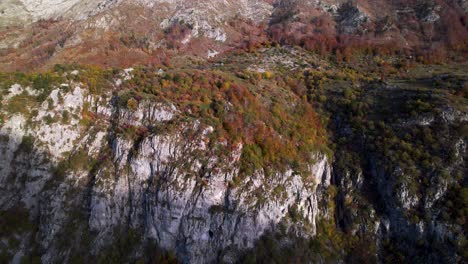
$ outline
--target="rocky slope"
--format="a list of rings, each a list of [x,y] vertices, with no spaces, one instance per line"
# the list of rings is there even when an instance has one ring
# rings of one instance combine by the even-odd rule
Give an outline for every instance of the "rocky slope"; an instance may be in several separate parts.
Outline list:
[[[466,172],[466,125],[468,120],[466,99],[458,96],[466,83],[466,74],[458,71],[458,67],[443,69],[449,73],[434,76],[431,67],[426,67],[426,72],[408,80],[389,80],[385,82],[360,82],[355,85],[332,74],[313,73],[316,77],[310,77],[310,86],[314,89],[310,97],[318,108],[330,119],[328,128],[332,135],[335,146],[332,167],[332,190],[336,191],[333,201],[334,221],[344,233],[338,233],[326,222],[320,222],[316,239],[311,241],[285,234],[278,231],[268,234],[256,243],[256,247],[243,257],[243,261],[253,261],[267,263],[274,261],[285,263],[292,261],[304,262],[359,263],[458,263],[466,260],[466,223],[464,219],[467,205]],[[321,85],[315,80],[323,78],[331,78]],[[284,238],[294,241],[288,245]]]
[[[461,196],[465,182],[466,138],[460,128],[467,124],[466,103],[447,105],[443,93],[438,91],[429,92],[421,86],[415,91],[420,84],[396,84],[382,88],[367,95],[360,94],[360,89],[356,89],[354,96],[363,96],[362,101],[369,102],[369,97],[374,97],[374,103],[364,107],[363,113],[353,112],[356,117],[346,118],[346,114],[338,114],[333,121],[337,136],[344,143],[338,149],[334,167],[334,181],[339,187],[339,193],[336,199],[338,208],[337,220],[342,228],[353,234],[369,234],[376,239],[387,252],[387,260],[412,261],[419,263],[446,263],[462,261],[460,257],[456,257],[464,240],[464,222],[448,220],[444,212],[456,217],[457,213],[448,208],[451,195]],[[359,115],[366,116],[367,121],[356,121]],[[355,129],[361,125],[365,127],[362,132]],[[458,246],[452,247],[447,244],[448,241]],[[414,108],[419,109],[419,114],[415,114]],[[359,215],[367,215],[362,220]],[[463,207],[462,202],[455,202]],[[359,210],[367,211],[359,214]]]
[[[297,45],[313,50],[331,53],[349,53],[352,49],[360,50],[372,47],[385,53],[390,51],[410,55],[437,57],[442,52],[454,50],[466,52],[464,48],[468,34],[466,27],[466,1],[382,1],[312,1],[294,0],[272,1],[245,0],[241,1],[153,1],[99,0],[79,1],[18,1],[8,0],[0,3],[0,49],[2,56],[0,63],[1,69],[10,71],[37,68],[49,68],[58,63],[80,63],[127,67],[136,63],[149,64],[159,64],[175,57],[182,58],[187,55],[196,60],[203,60],[232,49],[247,48],[274,43]]]
[[[147,259],[146,249],[155,247],[176,252],[179,260],[186,263],[235,262],[241,252],[251,247],[262,234],[281,225],[292,232],[309,237],[316,233],[316,218],[328,214],[319,207],[320,194],[330,183],[331,172],[329,159],[321,152],[310,152],[310,162],[300,174],[292,167],[279,171],[256,170],[240,179],[240,160],[246,148],[241,141],[226,150],[225,142],[216,140],[214,128],[206,124],[204,120],[181,120],[182,113],[173,104],[146,100],[142,100],[133,107],[130,102],[120,105],[121,97],[107,92],[102,95],[93,95],[85,84],[73,80],[79,77],[80,71],[66,72],[68,81],[40,87],[35,81],[30,87],[15,83],[5,90],[2,102],[1,149],[2,157],[0,165],[1,184],[0,205],[5,227],[2,231],[2,261],[10,260],[14,263],[38,257],[43,263],[103,260],[109,261]],[[132,70],[128,69],[117,75],[112,86],[115,92],[121,84],[132,80]],[[115,256],[112,250],[125,240],[125,256]],[[7,219],[18,217],[27,222],[23,229]],[[17,103],[35,100],[30,109],[15,108]],[[299,222],[291,222],[291,213],[303,220]],[[88,125],[90,115],[95,119]]]

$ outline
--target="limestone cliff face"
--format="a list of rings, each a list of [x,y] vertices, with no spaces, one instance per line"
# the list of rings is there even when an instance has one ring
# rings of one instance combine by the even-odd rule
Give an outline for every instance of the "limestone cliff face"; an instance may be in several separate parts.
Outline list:
[[[176,252],[180,260],[187,263],[234,262],[241,251],[252,247],[257,239],[266,232],[282,226],[290,232],[307,237],[315,235],[317,219],[328,214],[319,207],[320,194],[330,184],[331,170],[328,159],[320,153],[313,153],[316,163],[311,163],[305,175],[298,175],[291,169],[270,173],[258,171],[244,178],[238,178],[239,160],[243,144],[222,156],[216,150],[224,142],[212,142],[213,128],[196,120],[173,123],[179,112],[173,105],[146,101],[134,109],[121,108],[117,103],[118,98],[112,95],[102,96],[91,95],[77,82],[56,87],[39,109],[31,109],[32,114],[17,114],[10,117],[0,128],[0,184],[0,210],[5,211],[20,208],[26,211],[30,221],[35,223],[35,228],[18,231],[15,235],[21,238],[16,247],[3,239],[0,244],[9,250],[15,263],[33,251],[37,251],[44,263],[70,262],[81,249],[88,247],[91,253],[97,255],[119,241],[122,232],[135,232],[137,239],[129,249],[129,255],[136,259],[142,256],[146,246],[154,242],[158,247]],[[156,128],[135,140],[120,131],[130,125],[152,126]],[[10,88],[10,95],[3,99],[6,105],[13,95],[34,93],[31,89],[15,85]],[[95,125],[85,126],[82,121],[85,115],[93,114],[99,120]]]

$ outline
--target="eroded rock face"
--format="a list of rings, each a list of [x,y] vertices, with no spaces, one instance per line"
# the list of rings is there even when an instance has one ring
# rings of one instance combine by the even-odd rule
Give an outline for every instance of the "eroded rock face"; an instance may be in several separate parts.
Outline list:
[[[194,19],[198,22],[209,19],[220,20],[240,14],[243,17],[257,21],[262,21],[268,17],[273,5],[267,1],[255,1],[251,0],[233,1],[220,1],[216,0],[200,1],[160,0],[140,0],[136,1],[122,0],[45,0],[41,1],[29,0],[10,0],[1,4],[3,14],[12,20],[19,19],[23,21],[36,21],[42,19],[53,19],[60,18],[76,20],[82,20],[105,11],[120,4],[135,4],[144,6],[148,8],[157,8],[166,7],[170,12],[174,12],[173,19],[188,19]]]
[[[319,213],[315,185],[289,171],[268,176],[258,173],[240,182],[237,188],[230,187],[238,169],[236,165],[242,146],[235,150],[227,160],[219,160],[215,157],[211,157],[203,142],[188,143],[177,134],[151,137],[142,142],[138,152],[129,158],[133,144],[120,139],[115,139],[114,146],[119,172],[118,181],[107,181],[104,175],[97,175],[92,198],[89,224],[92,229],[107,232],[112,237],[112,228],[119,224],[128,220],[131,227],[143,229],[146,237],[156,240],[161,247],[168,249],[179,248],[182,260],[192,263],[204,263],[213,261],[218,252],[228,247],[233,247],[223,259],[227,261],[235,261],[235,250],[253,247],[254,242],[267,230],[272,229],[288,217],[288,212],[294,208],[305,221],[299,225],[309,231],[304,235],[313,235],[315,231],[315,220]],[[310,170],[310,177],[329,178],[330,173],[327,160],[323,158]],[[106,243],[109,239],[103,238],[101,243]],[[226,168],[220,169],[222,162]],[[324,179],[323,186],[329,184]]]
[[[42,0],[38,1],[32,0],[9,0],[0,4],[4,16],[4,19],[0,19],[0,21],[6,25],[14,25],[20,23],[34,22],[44,18],[44,20],[51,19],[61,18],[70,19],[75,19],[79,20],[84,19],[108,9],[120,1],[118,0],[57,0]],[[4,26],[1,23],[0,26]]]
[[[340,151],[338,148],[333,167],[333,178],[339,189],[337,200],[337,221],[343,229],[353,234],[370,235],[381,248],[385,247],[382,241],[388,239],[399,242],[394,245],[409,259],[422,262],[450,263],[459,261],[456,247],[444,243],[444,241],[458,241],[462,238],[457,235],[463,227],[444,216],[444,208],[453,194],[453,186],[459,186],[457,182],[462,179],[455,175],[466,169],[459,164],[464,164],[467,154],[463,136],[458,132],[458,127],[466,123],[466,114],[451,106],[433,103],[432,111],[408,117],[402,110],[392,112],[395,118],[394,122],[388,122],[387,129],[391,128],[398,135],[405,134],[408,130],[416,131],[420,129],[428,140],[438,137],[437,143],[445,146],[427,156],[433,160],[414,164],[409,167],[405,162],[412,159],[404,154],[399,158],[400,162],[392,162],[391,159],[399,155],[395,152],[386,154],[380,150],[370,150],[366,145],[369,139],[360,132],[351,132],[345,118],[337,115],[334,121],[339,136],[350,138],[353,146],[360,146],[356,152]],[[403,96],[403,100],[410,100],[412,93],[398,87],[394,87],[405,95],[392,94],[392,100],[398,96]],[[406,137],[407,142],[418,142],[420,136]],[[449,152],[451,159],[442,159],[437,156]],[[377,254],[389,254],[383,248]],[[385,93],[384,88],[377,93]],[[419,144],[429,149],[429,145]],[[377,141],[381,146],[386,143]]]
[[[239,160],[243,148],[242,143],[225,155],[219,155],[217,148],[222,147],[223,142],[211,142],[210,137],[214,129],[197,121],[183,122],[176,126],[166,124],[173,123],[179,112],[173,105],[143,101],[134,109],[123,108],[116,103],[117,99],[110,96],[106,99],[90,95],[76,83],[62,88],[54,89],[31,121],[20,114],[11,117],[0,129],[2,158],[0,164],[0,210],[6,210],[21,205],[28,211],[31,220],[37,219],[37,233],[25,232],[23,246],[11,253],[18,259],[29,253],[28,248],[40,249],[42,262],[70,261],[71,256],[85,243],[89,244],[91,253],[97,256],[106,248],[118,241],[121,229],[131,229],[138,233],[139,241],[130,255],[141,256],[146,245],[152,241],[162,248],[176,252],[181,261],[188,263],[206,263],[218,261],[235,262],[241,251],[252,247],[261,235],[282,225],[291,232],[307,237],[315,235],[317,218],[322,214],[317,200],[330,183],[331,171],[328,159],[323,155],[317,153],[306,174],[301,176],[290,169],[266,174],[261,171],[239,178]],[[117,131],[122,128],[142,125],[159,127],[155,131],[136,140]],[[92,111],[101,120],[93,126],[85,128],[79,123],[86,111]],[[59,170],[66,156],[72,169]],[[66,110],[69,120],[51,121],[63,116]],[[82,160],[80,155],[94,157],[91,165],[88,159]],[[16,85],[11,89],[13,93],[24,88]],[[84,243],[84,236],[91,236]]]

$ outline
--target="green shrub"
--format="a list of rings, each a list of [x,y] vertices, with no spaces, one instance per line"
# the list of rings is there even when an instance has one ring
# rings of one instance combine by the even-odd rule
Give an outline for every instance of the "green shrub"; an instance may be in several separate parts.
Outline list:
[[[22,141],[17,150],[17,153],[23,153],[28,154],[32,152],[34,148],[34,138],[31,136],[23,136],[22,139]]]
[[[258,145],[254,144],[248,144],[243,147],[243,148],[240,160],[240,170],[247,175],[251,175],[256,171],[262,168],[264,160],[263,161],[263,156],[261,148]]]
[[[66,110],[65,109],[62,113],[62,123],[64,124],[68,124],[70,121],[70,116],[68,111]]]
[[[22,114],[27,118],[29,117],[30,113],[30,109],[34,107],[36,105],[35,102],[35,98],[31,96],[25,91],[21,94],[15,96],[10,99],[6,107],[7,112],[11,113],[12,114]]]
[[[138,106],[138,100],[137,102],[134,98],[130,98],[127,102],[126,106],[128,110],[129,109],[134,111],[137,110]]]

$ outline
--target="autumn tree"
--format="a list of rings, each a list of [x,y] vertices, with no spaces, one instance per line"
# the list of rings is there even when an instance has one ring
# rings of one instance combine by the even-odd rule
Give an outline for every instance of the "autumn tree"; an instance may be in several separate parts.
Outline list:
[[[304,72],[305,79],[307,91],[306,93],[308,102],[311,102],[313,98],[313,92],[317,90],[321,90],[323,86],[323,77],[320,73],[315,71],[308,70]]]

